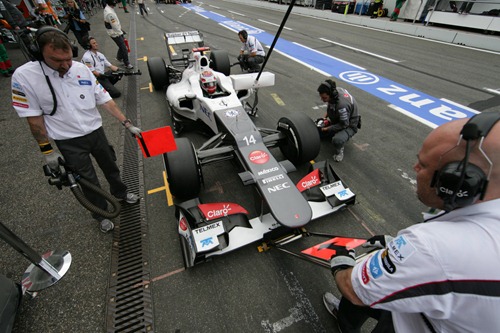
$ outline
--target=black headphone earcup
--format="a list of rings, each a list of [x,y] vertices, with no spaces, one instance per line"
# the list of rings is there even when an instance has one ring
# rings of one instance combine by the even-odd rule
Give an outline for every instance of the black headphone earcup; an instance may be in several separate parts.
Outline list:
[[[444,200],[445,210],[452,210],[459,207],[463,207],[472,204],[478,196],[482,194],[485,188],[487,178],[483,170],[474,164],[468,163],[463,171],[463,160],[449,163],[441,168],[434,176],[431,185],[436,188],[437,195]]]
[[[36,41],[34,44],[28,46],[30,47],[27,48],[30,56],[30,60],[33,61],[42,61],[43,59],[43,57]]]

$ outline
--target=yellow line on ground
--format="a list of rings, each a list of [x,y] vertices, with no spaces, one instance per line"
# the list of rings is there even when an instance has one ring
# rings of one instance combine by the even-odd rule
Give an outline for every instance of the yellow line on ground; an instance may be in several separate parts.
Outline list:
[[[168,206],[172,206],[173,204],[173,199],[169,189],[168,183],[165,170],[164,172],[163,170],[163,177],[164,183],[165,185],[161,187],[155,188],[147,191],[147,194],[150,195],[158,192],[165,191],[167,200]]]
[[[166,173],[167,172],[163,171],[163,177],[166,190],[166,197],[168,205],[168,206],[172,206],[173,204],[173,199],[169,189],[168,181],[167,180]]]
[[[286,105],[285,104],[282,99],[278,96],[279,95],[275,93],[271,93],[271,96],[275,101],[278,105],[282,106]]]
[[[140,37],[135,40],[142,41],[144,40],[144,37]]]
[[[153,88],[152,83],[149,83],[149,88],[150,92],[153,92]]]
[[[141,58],[136,59],[138,60],[142,60],[146,62],[148,58],[146,57],[148,56],[145,56]]]

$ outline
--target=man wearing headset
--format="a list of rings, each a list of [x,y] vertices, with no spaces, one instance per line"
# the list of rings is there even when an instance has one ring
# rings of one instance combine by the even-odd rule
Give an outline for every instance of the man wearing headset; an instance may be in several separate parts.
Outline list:
[[[341,332],[359,332],[361,326],[368,317],[378,318],[378,322],[374,332],[497,332],[500,324],[500,248],[497,243],[500,238],[500,135],[500,112],[483,113],[472,118],[453,121],[434,129],[425,140],[417,156],[417,162],[414,166],[417,176],[417,196],[423,204],[442,211],[438,214],[426,216],[426,223],[417,224],[400,231],[395,239],[389,236],[376,236],[368,240],[363,247],[374,247],[378,249],[360,262],[354,261],[353,250],[342,249],[333,256],[330,262],[334,279],[343,297],[340,301],[330,293],[324,294],[324,303],[330,313],[335,316]]]
[[[238,36],[242,44],[238,58],[243,70],[247,70],[250,72],[257,72],[261,69],[259,64],[263,63],[265,56],[265,52],[260,42],[254,36],[248,35],[247,30],[242,30],[238,32]]]
[[[98,80],[101,85],[105,88],[112,98],[117,98],[121,96],[121,92],[113,85],[118,81],[118,77],[113,77],[111,73],[120,70],[117,66],[112,65],[102,53],[98,52],[99,46],[95,38],[93,37],[84,38],[85,45],[87,50],[84,54],[82,58],[82,62],[89,68]],[[107,71],[108,67],[110,71]]]
[[[102,119],[96,105],[100,105],[127,128],[133,135],[140,136],[141,130],[133,125],[123,114],[117,105],[103,87],[97,83],[93,73],[83,63],[72,61],[73,53],[72,46],[66,34],[54,27],[43,27],[36,32],[36,44],[31,50],[33,58],[37,60],[29,62],[18,68],[12,77],[12,104],[19,116],[27,119],[31,132],[45,157],[47,165],[52,169],[57,169],[61,160],[88,181],[99,186],[99,182],[91,158],[93,156],[102,170],[110,186],[110,191],[117,199],[132,203],[136,203],[140,197],[127,191],[127,186],[122,182],[113,149],[109,144],[102,126]],[[83,187],[84,194],[93,205],[103,209],[107,208],[107,200]],[[101,216],[93,214],[93,218],[99,222],[101,232],[113,231],[114,224]],[[50,139],[54,141],[61,154],[57,153],[50,144]]]
[[[345,89],[336,87],[336,83],[332,79],[328,79],[319,85],[317,90],[322,101],[327,103],[327,111],[323,120],[328,120],[322,122],[323,126],[319,128],[321,138],[326,138],[331,139],[334,147],[334,152],[333,159],[338,162],[342,161],[344,156],[344,145],[351,137],[355,135],[361,126],[360,117],[358,112],[357,103],[352,95]]]

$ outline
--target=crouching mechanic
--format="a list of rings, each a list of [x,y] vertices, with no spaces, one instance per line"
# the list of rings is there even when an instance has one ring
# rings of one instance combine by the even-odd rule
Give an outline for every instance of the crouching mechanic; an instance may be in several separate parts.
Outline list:
[[[336,83],[333,80],[329,79],[320,84],[317,90],[322,101],[327,103],[327,111],[324,119],[317,120],[317,126],[319,121],[321,121],[322,126],[319,126],[320,138],[331,138],[334,149],[333,159],[338,162],[342,161],[344,156],[344,145],[350,138],[356,134],[361,125],[361,120],[358,111],[357,103],[352,95],[345,89],[336,87]]]
[[[73,53],[69,38],[61,31],[52,27],[43,27],[36,32],[36,44],[39,49],[31,51],[37,60],[29,62],[18,68],[12,77],[12,104],[19,116],[27,119],[31,132],[38,144],[48,166],[55,171],[58,167],[61,159],[64,158],[65,164],[91,183],[99,186],[99,181],[91,159],[91,154],[102,170],[109,184],[111,194],[121,201],[136,203],[139,199],[138,195],[128,192],[127,187],[122,181],[113,148],[109,144],[102,125],[102,118],[96,106],[100,105],[127,128],[133,135],[140,136],[142,131],[133,125],[123,114],[119,108],[102,86],[97,83],[92,72],[81,62],[72,61]],[[82,192],[91,203],[101,209],[107,209],[107,203],[105,199],[84,187]],[[101,232],[108,232],[114,229],[113,222],[93,213],[92,218],[99,220]],[[50,142],[50,138],[54,141],[61,154],[55,151]]]
[[[108,92],[112,98],[117,98],[121,96],[121,92],[113,85],[119,80],[118,76],[114,77],[111,73],[120,70],[117,66],[112,65],[102,53],[98,52],[99,46],[95,38],[91,37],[84,39],[84,41],[87,50],[84,54],[82,58],[82,62],[90,69],[95,76],[99,82]]]
[[[255,36],[248,35],[248,33],[245,29],[238,32],[238,36],[242,44],[238,58],[238,60],[241,64],[242,70],[247,70],[250,72],[258,72],[260,69],[260,64],[264,62],[265,52],[261,44]]]
[[[330,261],[333,275],[342,297],[340,302],[330,293],[324,294],[324,302],[330,313],[336,317],[341,332],[359,332],[361,326],[368,317],[378,318],[375,332],[498,332],[500,325],[500,248],[497,243],[500,238],[500,135],[500,112],[484,112],[470,119],[463,119],[450,122],[435,129],[427,136],[417,156],[417,162],[414,166],[417,176],[417,196],[424,205],[441,210],[441,214],[427,215],[425,223],[416,224],[400,231],[394,240],[387,236],[376,236],[365,244],[379,249],[358,263],[354,260],[352,250],[341,249]]]

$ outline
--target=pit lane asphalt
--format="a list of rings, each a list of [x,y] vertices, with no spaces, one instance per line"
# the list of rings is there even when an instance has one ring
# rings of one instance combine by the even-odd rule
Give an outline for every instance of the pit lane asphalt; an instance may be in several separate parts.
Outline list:
[[[326,290],[336,291],[328,270],[274,251],[261,254],[251,245],[188,271],[183,270],[172,207],[167,207],[165,191],[155,191],[163,186],[162,174],[163,166],[160,157],[144,161],[145,192],[140,194],[146,202],[149,231],[151,238],[150,248],[152,277],[159,279],[151,284],[154,302],[154,332],[312,332],[335,331],[335,326],[322,304],[321,295]],[[56,248],[69,250],[74,258],[67,276],[56,285],[42,292],[34,299],[23,304],[14,332],[105,332],[106,296],[110,263],[111,235],[102,235],[95,223],[73,197],[67,188],[62,191],[48,185],[41,169],[43,159],[24,119],[20,119],[10,107],[9,79],[0,78],[2,111],[0,128],[3,135],[1,168],[2,172],[2,190],[0,194],[2,222],[40,253]],[[416,123],[406,123],[403,116],[396,114],[388,127],[406,131],[412,143],[391,152],[392,144],[378,156],[362,154],[363,150],[389,139],[376,128],[366,128],[355,137],[346,151],[346,160],[337,167],[347,185],[353,186],[358,196],[358,205],[310,225],[312,230],[364,237],[372,233],[395,233],[399,228],[415,221],[424,208],[414,202],[410,176],[399,182],[384,177],[380,170],[388,169],[384,156],[391,153],[404,155],[407,160],[403,173],[410,171],[414,156],[428,128]],[[136,7],[129,15],[116,8],[125,30],[137,29],[137,36],[144,36],[146,42],[132,41],[138,59],[144,56],[165,56],[165,47],[158,28],[174,31],[191,30],[185,25],[201,25],[184,11],[169,5],[156,6],[150,3],[151,15],[145,19],[138,16]],[[230,201],[246,205],[252,190],[238,186],[239,180],[231,165],[220,164],[215,171],[205,171],[207,201]],[[149,78],[145,62],[138,60],[135,64],[145,73],[139,77],[141,128],[150,129],[169,124],[163,94],[149,91]],[[29,262],[1,241],[1,272],[18,282]],[[322,76],[304,73],[303,82],[312,82],[305,92],[295,91],[293,83],[285,84],[278,78],[278,87],[289,92],[286,101],[288,105],[300,105],[300,99],[314,99],[316,87]],[[91,18],[92,34],[97,37],[102,52],[112,60],[117,47],[104,32],[101,10]],[[271,105],[269,95],[262,94],[260,116],[256,121],[259,126],[273,127],[282,111],[264,107]],[[117,147],[122,147],[124,134],[120,124],[103,112],[104,124],[109,140]],[[238,41],[229,37],[226,43],[209,34],[206,38],[207,45],[216,44],[220,49],[235,50]],[[382,198],[378,207],[368,197],[385,194],[383,187],[400,187],[389,198]],[[25,61],[19,50],[9,47],[9,55],[17,67]],[[293,248],[304,248],[306,244],[318,243],[317,239],[308,239]],[[188,135],[199,146],[204,137]],[[321,157],[329,157],[327,145],[323,145]],[[368,97],[357,90],[355,95],[360,101]],[[285,60],[276,60],[280,67],[286,68]],[[127,77],[118,84],[123,92]],[[161,10],[168,11],[168,16],[161,16]],[[367,163],[365,168],[350,167]],[[276,89],[272,93],[282,94],[282,90]],[[313,15],[322,12],[309,9]],[[118,98],[117,103],[123,103],[124,98]]]

